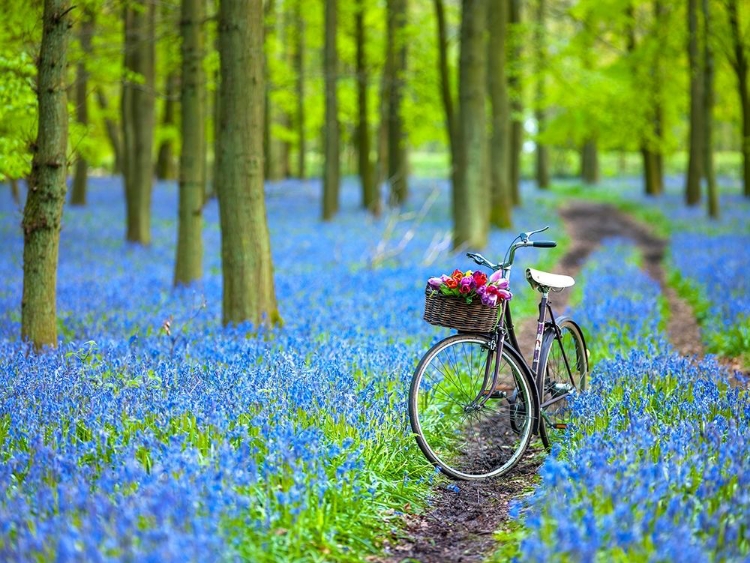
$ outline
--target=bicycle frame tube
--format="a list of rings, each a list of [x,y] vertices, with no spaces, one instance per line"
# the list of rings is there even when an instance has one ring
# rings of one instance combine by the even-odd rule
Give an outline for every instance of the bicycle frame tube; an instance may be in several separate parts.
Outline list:
[[[543,379],[543,375],[540,371],[540,355],[544,330],[546,313],[549,307],[548,300],[548,292],[543,292],[539,307],[539,315],[532,363],[531,370],[535,375],[538,390],[542,393]]]

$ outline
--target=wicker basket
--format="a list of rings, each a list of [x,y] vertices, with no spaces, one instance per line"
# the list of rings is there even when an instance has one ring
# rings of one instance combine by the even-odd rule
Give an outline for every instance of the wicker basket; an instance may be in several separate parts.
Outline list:
[[[469,304],[462,298],[444,295],[434,290],[428,285],[425,289],[425,305],[424,320],[431,324],[468,332],[480,332],[484,333],[492,331],[498,320],[498,305],[494,306],[483,305],[478,298]]]

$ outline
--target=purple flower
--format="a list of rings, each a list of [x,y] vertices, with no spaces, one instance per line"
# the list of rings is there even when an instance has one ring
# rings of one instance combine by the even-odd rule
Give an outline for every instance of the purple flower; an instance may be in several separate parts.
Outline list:
[[[435,289],[439,289],[443,282],[442,278],[437,277],[433,277],[428,280],[428,284],[431,288]]]
[[[509,285],[508,280],[502,277],[502,271],[498,270],[493,273],[489,278],[489,282],[501,289],[508,289]]]

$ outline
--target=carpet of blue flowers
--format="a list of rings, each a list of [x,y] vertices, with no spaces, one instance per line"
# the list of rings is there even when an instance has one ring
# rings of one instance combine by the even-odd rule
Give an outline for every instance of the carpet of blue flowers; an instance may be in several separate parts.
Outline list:
[[[750,404],[746,387],[729,385],[729,373],[710,357],[698,362],[677,355],[665,340],[658,285],[638,269],[636,249],[624,241],[610,240],[594,255],[582,273],[583,297],[573,314],[602,347],[591,356],[598,361],[591,376],[589,391],[575,401],[576,424],[569,428],[564,446],[553,452],[540,469],[541,483],[533,495],[514,508],[524,525],[517,558],[523,561],[750,561]],[[720,225],[700,221],[693,210],[692,230],[674,237],[671,254],[684,279],[700,280],[700,289],[718,316],[705,324],[718,340],[743,322],[740,301],[750,296],[745,282],[735,277],[750,266],[750,251],[747,247],[747,224],[727,228],[738,215],[735,209],[724,222],[724,234],[715,232]],[[748,204],[736,201],[747,218]],[[669,216],[669,200],[660,202]]]
[[[409,378],[420,355],[440,332],[421,321],[424,282],[430,277],[471,263],[439,250],[450,220],[446,183],[422,182],[414,185],[413,209],[372,222],[359,207],[356,183],[345,183],[340,217],[328,225],[319,221],[319,182],[288,182],[268,186],[267,195],[277,294],[284,326],[267,332],[250,326],[221,328],[220,238],[215,200],[206,207],[204,281],[189,289],[171,289],[176,231],[176,187],[160,184],[154,193],[153,245],[145,249],[124,243],[124,207],[119,180],[93,179],[88,208],[65,208],[58,278],[59,349],[36,356],[19,341],[22,279],[20,215],[4,189],[0,196],[0,561],[26,561],[36,556],[62,561],[152,560],[359,560],[378,549],[373,540],[392,527],[388,517],[423,501],[434,473],[418,452],[407,430],[405,403]],[[518,225],[531,229],[550,223],[562,235],[553,209],[537,206],[517,214]],[[492,234],[491,248],[504,249],[513,236],[507,231]],[[553,252],[522,257],[554,261]],[[435,193],[441,195],[429,210],[421,205]]]
[[[20,214],[6,190],[0,190],[0,561],[145,560],[359,561],[374,552],[399,513],[425,501],[434,473],[418,452],[407,430],[405,398],[413,366],[432,340],[445,333],[421,321],[423,285],[429,277],[472,265],[442,248],[449,224],[449,199],[445,182],[415,181],[410,210],[374,222],[360,209],[356,184],[344,183],[341,215],[329,225],[319,222],[319,182],[285,182],[268,186],[267,194],[277,294],[285,326],[268,331],[249,326],[221,328],[219,234],[216,201],[206,206],[204,281],[189,288],[171,289],[176,231],[176,188],[160,183],[155,192],[152,247],[133,247],[124,242],[124,204],[119,180],[93,179],[88,208],[65,208],[58,278],[59,349],[37,356],[19,341],[22,279]],[[574,313],[584,327],[597,364],[588,393],[577,404],[581,416],[566,445],[544,463],[539,491],[520,509],[526,528],[522,560],[663,560],[678,552],[697,561],[734,560],[749,557],[748,395],[726,385],[726,373],[710,360],[695,365],[673,354],[663,340],[659,287],[640,272],[635,251],[624,241],[612,241],[582,272],[583,296]],[[682,277],[713,285],[709,305],[729,312],[703,316],[725,335],[728,320],[745,318],[739,304],[749,293],[736,277],[748,268],[748,251],[728,235],[747,235],[748,206],[739,202],[729,208],[721,228],[689,229],[673,239],[672,262]],[[526,193],[526,204],[514,217],[520,231],[552,224],[551,237],[565,238],[552,206]],[[560,257],[561,251],[519,253],[519,263],[544,267]],[[514,235],[494,231],[487,256],[495,259]],[[681,249],[699,245],[711,259],[680,263]],[[531,300],[519,277],[513,286],[516,312]],[[681,211],[667,195],[659,204],[676,225]],[[709,278],[720,255],[726,272]],[[421,206],[434,192],[439,197],[428,210]]]

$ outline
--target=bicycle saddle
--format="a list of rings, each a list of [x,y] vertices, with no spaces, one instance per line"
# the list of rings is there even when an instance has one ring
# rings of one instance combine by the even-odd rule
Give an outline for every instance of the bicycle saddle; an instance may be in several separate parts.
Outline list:
[[[537,270],[531,268],[527,268],[526,273],[526,279],[534,289],[541,290],[561,290],[574,285],[575,281],[572,277],[564,275],[553,274]]]

